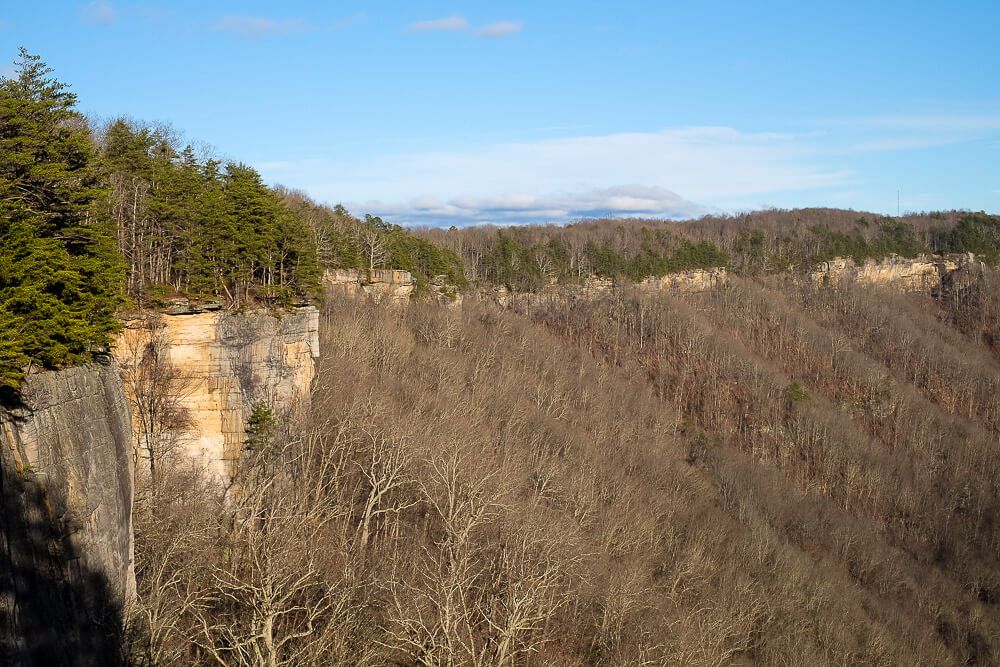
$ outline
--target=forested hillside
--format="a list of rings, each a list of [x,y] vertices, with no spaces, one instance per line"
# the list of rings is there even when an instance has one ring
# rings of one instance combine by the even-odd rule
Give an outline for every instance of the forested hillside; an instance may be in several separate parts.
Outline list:
[[[650,665],[995,664],[1000,657],[1000,458],[1000,275],[987,265],[968,283],[932,294],[847,284],[836,290],[762,268],[783,247],[809,263],[827,257],[973,251],[988,259],[996,244],[996,218],[980,213],[859,222],[854,212],[764,213],[760,220],[710,220],[692,224],[599,222],[556,228],[421,232],[462,254],[479,281],[532,289],[545,258],[581,250],[566,276],[605,251],[668,267],[710,265],[724,251],[735,274],[722,288],[696,293],[637,291],[625,282],[603,293],[559,289],[527,301],[524,312],[468,297],[461,309],[421,303],[402,309],[333,299],[326,304],[311,418],[285,427],[257,414],[238,469],[236,495],[199,483],[190,468],[175,460],[146,490],[137,520],[137,570],[142,600],[133,619],[130,654],[143,664]],[[768,219],[804,216],[772,233]]]
[[[174,297],[213,302],[227,308],[285,305],[321,297],[320,280],[324,268],[399,268],[413,272],[420,287],[439,274],[458,286],[465,280],[458,257],[375,217],[356,218],[342,207],[329,208],[287,189],[268,187],[252,167],[196,151],[168,127],[121,119],[93,127],[77,110],[77,98],[38,57],[22,49],[15,77],[0,79],[0,332],[0,385],[14,389],[30,365],[53,367],[82,362],[107,349],[122,313],[139,307],[161,307]]]
[[[290,189],[268,186],[252,167],[196,150],[167,127],[123,118],[92,125],[78,112],[76,98],[37,57],[22,51],[16,77],[0,80],[0,380],[7,398],[35,366],[54,368],[88,361],[108,349],[123,316],[172,304],[241,310],[315,303],[322,309],[318,365],[308,405],[286,420],[266,402],[246,401],[247,422],[225,459],[226,480],[208,476],[177,435],[191,420],[180,400],[201,367],[174,368],[164,340],[148,343],[130,378],[158,422],[143,435],[144,453],[121,468],[134,477],[135,572],[139,596],[128,608],[120,662],[135,665],[607,666],[660,665],[990,665],[1000,658],[1000,216],[954,211],[892,218],[832,209],[763,212],[690,221],[596,220],[569,225],[408,231],[369,214],[361,218]],[[972,252],[985,263],[960,284],[908,293],[850,283],[829,289],[797,275],[832,257],[866,259]],[[409,269],[421,291],[434,280],[539,293],[508,309],[469,290],[461,303],[380,304],[323,294],[325,269]],[[692,293],[636,289],[628,283],[667,272],[726,266],[731,277],[715,289]],[[610,279],[605,290],[575,290],[595,277]],[[300,356],[311,365],[316,345],[297,340]],[[68,514],[51,520],[69,532],[81,519]],[[13,473],[37,480],[29,465]]]
[[[834,257],[850,258],[860,263],[868,259],[880,260],[892,255],[914,257],[923,254],[973,253],[992,266],[1000,262],[1000,217],[981,213],[953,212],[910,215],[894,218],[836,209],[801,209],[789,211],[763,211],[744,215],[711,217],[682,222],[658,220],[588,220],[564,226],[482,227],[416,230],[417,234],[461,255],[470,279],[531,292],[551,283],[574,284],[591,275],[635,281],[676,271],[723,266],[745,275],[803,271]]]
[[[152,664],[254,664],[256,654],[276,664],[461,665],[994,664],[1000,655],[1000,541],[996,521],[1000,507],[1000,361],[981,337],[953,325],[961,314],[928,296],[854,287],[834,292],[777,280],[736,279],[722,291],[688,295],[614,293],[594,299],[535,302],[530,316],[467,300],[463,310],[428,305],[399,310],[341,301],[327,303],[312,420],[283,429],[258,423],[240,469],[241,494],[231,515],[217,489],[193,486],[185,466],[170,467],[136,520],[141,603],[134,627],[134,651]],[[990,272],[982,289],[961,305],[979,314],[979,330],[999,331],[997,276]]]

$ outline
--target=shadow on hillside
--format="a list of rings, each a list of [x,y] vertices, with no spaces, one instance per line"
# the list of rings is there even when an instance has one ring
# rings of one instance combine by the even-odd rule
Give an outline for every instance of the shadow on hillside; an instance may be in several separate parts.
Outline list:
[[[82,569],[78,555],[73,552],[64,529],[50,516],[51,508],[32,471],[17,471],[10,448],[0,432],[0,584],[0,664],[15,667],[122,665],[122,613],[103,574]]]

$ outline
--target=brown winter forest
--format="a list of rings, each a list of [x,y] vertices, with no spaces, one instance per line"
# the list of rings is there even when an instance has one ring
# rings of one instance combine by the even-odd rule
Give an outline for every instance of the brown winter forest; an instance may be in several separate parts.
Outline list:
[[[420,235],[461,255],[472,285],[461,307],[415,302],[401,308],[328,297],[323,306],[319,366],[309,419],[293,424],[254,423],[234,487],[226,492],[203,482],[179,460],[140,484],[136,534],[139,605],[131,620],[132,655],[144,664],[397,665],[989,665],[1000,661],[1000,354],[1000,281],[994,268],[961,293],[907,293],[876,287],[819,288],[797,276],[806,263],[841,245],[868,258],[912,242],[932,253],[971,244],[967,214],[904,217],[905,234],[853,212],[814,209],[684,223],[600,221],[555,228],[423,230]],[[642,247],[645,229],[666,231],[657,243],[724,253],[731,275],[725,288],[693,294],[635,292],[625,280],[605,295],[545,294],[521,308],[503,309],[475,291],[491,282],[525,290],[591,273],[600,242],[627,259]]]

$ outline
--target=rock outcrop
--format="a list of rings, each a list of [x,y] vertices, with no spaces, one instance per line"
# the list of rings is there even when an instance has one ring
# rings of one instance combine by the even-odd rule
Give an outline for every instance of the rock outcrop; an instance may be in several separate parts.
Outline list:
[[[982,284],[987,267],[985,263],[976,259],[972,253],[957,256],[957,268],[943,275],[939,286],[932,290],[932,294],[937,297],[959,298],[979,288]]]
[[[255,404],[266,404],[280,422],[307,408],[318,352],[318,310],[310,306],[283,313],[202,311],[176,315],[162,314],[128,324],[118,340],[112,357],[101,363],[29,375],[19,396],[0,409],[0,664],[21,667],[73,665],[114,665],[121,661],[123,611],[135,594],[132,516],[134,473],[140,432],[137,369],[153,357],[165,362],[146,378],[162,382],[185,417],[171,432],[183,455],[204,466],[208,473],[226,481],[246,439],[245,424]]]
[[[323,282],[331,290],[352,297],[364,296],[376,302],[385,302],[397,304],[406,304],[415,290],[415,282],[411,273],[407,271],[388,269],[361,270],[357,269],[331,269],[324,273]]]
[[[933,256],[923,256],[911,259],[895,256],[891,256],[881,261],[868,260],[859,266],[851,258],[835,258],[821,264],[808,274],[814,283],[821,286],[836,287],[850,283],[865,285],[881,285],[904,291],[921,292],[933,292],[952,279],[948,278],[957,271],[967,271],[968,267],[978,265],[972,254],[939,257]]]
[[[112,665],[119,661],[122,609],[135,594],[132,521],[133,465],[129,407],[116,369],[111,362],[29,375],[19,403],[0,410],[0,463],[2,467],[0,525],[0,663],[7,665]]]
[[[667,291],[691,293],[708,291],[719,288],[726,284],[727,278],[727,273],[724,267],[711,268],[672,273],[659,277],[649,277],[636,284],[639,289],[654,291]]]
[[[648,277],[631,285],[636,289],[647,292],[667,291],[671,292],[694,293],[708,291],[722,287],[726,284],[728,277],[726,269],[722,267],[713,267],[705,269],[697,269]],[[596,294],[610,292],[617,283],[611,279],[592,276],[585,281],[583,291]]]
[[[228,480],[246,438],[245,425],[255,405],[263,404],[270,408],[279,421],[289,420],[306,408],[319,350],[317,308],[309,306],[282,313],[255,311],[247,313],[205,312],[182,315],[166,315],[130,323],[116,343],[114,354],[126,378],[126,392],[136,401],[136,392],[127,379],[154,346],[169,370],[166,390],[183,413],[183,418],[172,434],[185,457],[205,467],[206,471],[220,480]]]
[[[529,310],[535,306],[555,301],[595,298],[611,292],[617,288],[625,288],[647,293],[663,292],[684,293],[698,293],[721,288],[727,283],[728,275],[724,267],[711,268],[672,273],[657,277],[648,277],[637,283],[623,282],[591,275],[585,279],[582,285],[568,285],[552,284],[537,292],[514,292],[503,286],[492,286],[480,289],[479,298],[495,303],[503,308],[512,308],[520,310]]]

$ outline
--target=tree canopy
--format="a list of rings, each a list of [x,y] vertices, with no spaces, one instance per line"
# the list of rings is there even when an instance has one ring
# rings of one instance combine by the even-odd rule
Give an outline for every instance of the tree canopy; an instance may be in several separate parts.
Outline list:
[[[94,130],[76,109],[77,98],[39,57],[21,49],[15,76],[0,80],[0,333],[0,386],[16,389],[30,364],[53,367],[87,361],[110,345],[123,306],[160,308],[175,298],[217,302],[224,307],[285,306],[318,298],[324,268],[391,267],[412,271],[420,286],[441,273],[457,285],[465,280],[458,256],[369,215],[362,222],[341,206],[326,207],[285,188],[268,186],[253,167],[233,160],[224,162],[181,141],[178,133],[169,127],[120,118]],[[366,239],[378,243],[379,256],[364,258]]]
[[[105,347],[118,325],[115,316],[123,274],[110,220],[95,215],[93,204],[104,192],[95,167],[94,152],[85,120],[76,110],[76,96],[50,75],[52,70],[38,58],[21,48],[15,77],[0,81],[0,293],[0,384],[15,388],[24,367],[32,362],[51,366],[84,361],[92,351]]]

